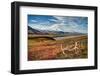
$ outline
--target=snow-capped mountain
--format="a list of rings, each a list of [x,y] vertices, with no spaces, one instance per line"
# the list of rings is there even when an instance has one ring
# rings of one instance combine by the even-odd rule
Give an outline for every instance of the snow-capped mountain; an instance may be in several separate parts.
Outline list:
[[[59,25],[55,24],[55,25],[50,26],[48,29],[52,31],[64,31],[61,29],[61,25]]]
[[[60,29],[59,28],[59,27],[55,25],[56,26],[49,27],[49,30],[41,30],[35,29],[29,26],[28,27],[28,34],[32,34],[41,35],[51,35],[49,34],[54,35],[52,34],[57,35],[82,35],[82,33],[74,32],[64,32]]]

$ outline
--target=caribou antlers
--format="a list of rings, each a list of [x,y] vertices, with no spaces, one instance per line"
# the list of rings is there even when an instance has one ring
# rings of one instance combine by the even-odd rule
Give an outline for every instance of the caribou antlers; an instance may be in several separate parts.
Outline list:
[[[61,43],[61,50],[64,55],[66,55],[65,51],[74,51],[76,53],[74,54],[79,54],[80,52],[80,48],[78,42],[79,44],[79,41],[75,41],[77,42],[74,42],[74,46],[75,47],[71,48],[67,46],[63,48],[63,45]]]

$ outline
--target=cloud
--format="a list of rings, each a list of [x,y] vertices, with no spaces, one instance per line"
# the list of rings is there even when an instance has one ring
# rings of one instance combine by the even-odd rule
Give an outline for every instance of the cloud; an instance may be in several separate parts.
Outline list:
[[[52,21],[57,22],[57,20],[55,19],[49,19],[49,21]]]
[[[48,29],[49,27],[49,26],[38,24],[29,24],[27,25],[35,29],[40,30],[50,30]]]
[[[32,23],[33,21],[33,23],[38,21],[34,20],[31,20]]]
[[[64,21],[64,17],[62,16],[52,16],[55,17],[57,19],[62,21],[63,19]]]
[[[81,18],[83,17],[78,18],[80,17],[71,17],[57,16],[53,16],[54,18],[55,19],[51,18],[53,19],[50,18],[49,20],[49,17],[47,21],[39,22],[35,20],[32,20],[34,23],[28,25],[31,26],[33,28],[40,30],[46,30],[57,31],[70,32],[74,32],[87,33],[87,26],[86,28],[87,24],[85,24],[84,20],[83,22]]]

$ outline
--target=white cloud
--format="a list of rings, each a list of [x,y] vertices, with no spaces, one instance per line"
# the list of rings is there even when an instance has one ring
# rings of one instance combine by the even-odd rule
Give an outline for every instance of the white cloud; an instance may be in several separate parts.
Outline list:
[[[31,20],[31,22],[38,22],[35,20]]]
[[[64,21],[64,17],[60,16],[52,16],[55,17],[57,19],[62,21],[63,19]]]
[[[49,19],[49,21],[53,21],[56,22],[58,20],[53,19]]]
[[[40,24],[31,24],[27,25],[35,29],[42,30],[50,30],[48,29],[49,27],[50,26],[45,26]]]

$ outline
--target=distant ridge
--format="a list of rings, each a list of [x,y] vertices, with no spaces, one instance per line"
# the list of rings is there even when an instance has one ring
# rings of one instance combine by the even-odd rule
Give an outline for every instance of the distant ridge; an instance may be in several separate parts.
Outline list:
[[[28,34],[40,34],[41,32],[37,30],[32,28],[29,26],[28,27]]]
[[[54,31],[42,30],[38,30],[33,28],[29,26],[28,27],[28,34],[32,34],[41,35],[51,35],[49,34],[54,35],[52,34],[57,35],[85,35],[83,33],[75,32],[68,32],[58,31]]]

